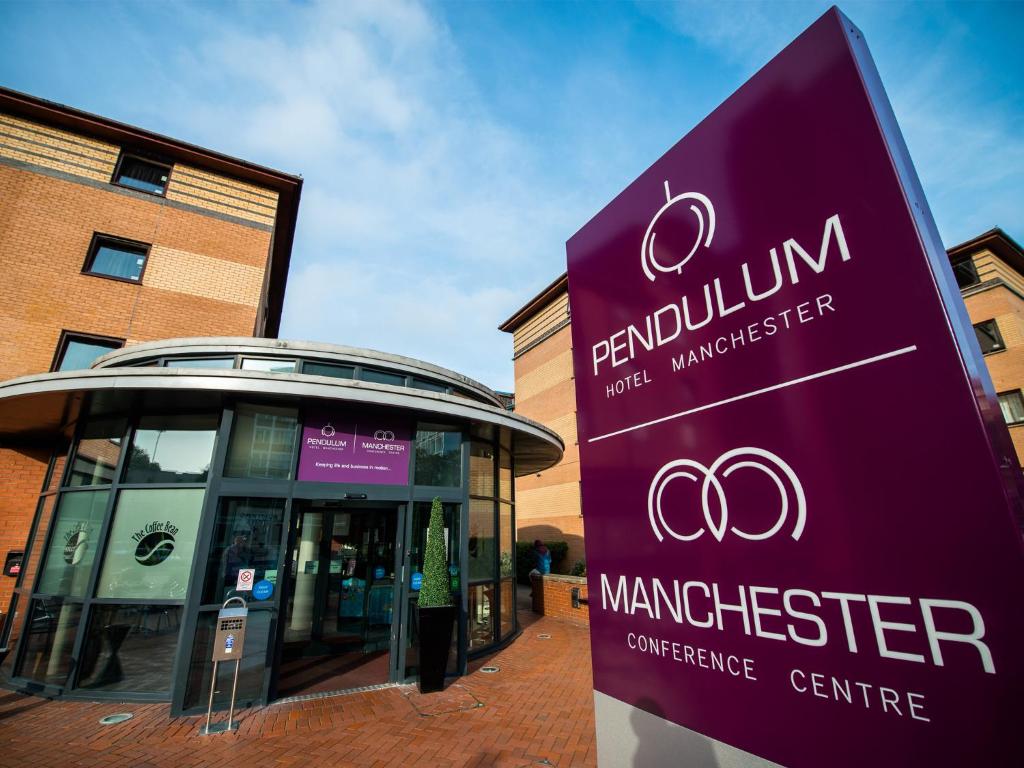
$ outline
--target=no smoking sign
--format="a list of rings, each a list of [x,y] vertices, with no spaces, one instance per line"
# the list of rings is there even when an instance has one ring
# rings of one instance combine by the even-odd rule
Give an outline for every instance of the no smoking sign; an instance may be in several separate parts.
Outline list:
[[[238,574],[236,586],[236,591],[251,591],[253,587],[255,571],[255,569],[240,569]]]

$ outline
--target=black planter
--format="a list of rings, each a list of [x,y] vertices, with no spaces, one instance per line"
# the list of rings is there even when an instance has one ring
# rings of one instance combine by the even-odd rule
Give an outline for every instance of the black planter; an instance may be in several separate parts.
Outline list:
[[[443,690],[445,675],[452,637],[456,606],[439,606],[437,607],[418,607],[419,639],[419,689],[421,694]]]

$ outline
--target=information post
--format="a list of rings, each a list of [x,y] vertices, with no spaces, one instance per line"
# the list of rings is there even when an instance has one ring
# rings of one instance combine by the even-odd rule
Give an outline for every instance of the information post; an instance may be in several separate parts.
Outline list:
[[[865,43],[856,27],[834,8],[823,16],[584,226],[567,244],[587,557],[599,760],[602,765],[711,765],[773,762],[792,767],[1022,765],[1022,552],[1018,464],[941,242]]]

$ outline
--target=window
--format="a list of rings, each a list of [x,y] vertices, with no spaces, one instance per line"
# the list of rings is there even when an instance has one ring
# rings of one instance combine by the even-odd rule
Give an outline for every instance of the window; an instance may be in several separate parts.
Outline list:
[[[179,358],[169,359],[165,362],[165,366],[169,368],[187,368],[210,369],[230,369],[234,367],[234,357],[222,358],[205,357],[207,358]]]
[[[36,591],[45,594],[78,597],[84,597],[99,542],[99,536],[109,497],[109,490],[99,490],[68,493],[62,495],[52,527],[48,546]]]
[[[994,319],[973,325],[974,329],[983,354],[987,354],[1005,349],[1004,343],[995,320]]]
[[[980,282],[976,267],[972,259],[968,258],[953,264],[953,271],[960,289],[964,289]]]
[[[67,484],[74,487],[111,484],[121,453],[121,444],[126,428],[125,419],[96,419],[87,423],[78,440]]]
[[[412,387],[418,389],[443,393],[447,393],[447,388],[445,385],[427,380],[416,378],[413,379]]]
[[[133,436],[124,479],[124,483],[201,483],[206,481],[212,457],[219,418],[217,414],[203,415],[149,416],[141,418]]]
[[[415,446],[415,456],[416,460],[414,481],[416,485],[447,486],[455,487],[461,484],[461,448],[462,436],[460,428],[427,424],[420,424],[416,433]]]
[[[93,361],[99,357],[113,350],[123,346],[123,340],[84,334],[77,334],[63,331],[57,349],[51,371],[79,370],[89,368]]]
[[[326,363],[320,363],[304,362],[302,366],[302,373],[309,375],[323,376],[337,378],[352,379],[354,376],[354,368],[351,366],[345,366]]]
[[[170,173],[170,166],[144,159],[134,155],[123,154],[115,171],[113,183],[118,185],[153,194],[161,195],[165,193]]]
[[[368,368],[364,368],[361,372],[360,379],[364,381],[391,385],[396,386],[405,386],[405,376]]]
[[[169,690],[172,664],[153,664],[154,659],[173,659],[176,650],[183,609],[181,605],[115,604],[94,604],[90,612],[89,626],[85,638],[78,680],[78,687],[95,690],[124,691],[165,692]]]
[[[141,279],[147,259],[150,245],[142,243],[96,234],[91,244],[83,273],[138,283]]]
[[[266,359],[256,358],[243,358],[241,368],[244,370],[249,370],[273,373],[291,373],[295,371],[295,360]]]
[[[1022,395],[1022,391],[1019,389],[1012,391],[998,394],[999,405],[1007,425],[1011,425],[1024,423],[1024,395]]]
[[[224,474],[228,477],[286,479],[291,478],[298,420],[296,408],[240,405],[236,408]]]
[[[285,499],[251,498],[223,498],[220,503],[210,551],[205,570],[206,575],[202,604],[220,604],[235,592],[239,571],[244,568],[256,569],[255,582],[265,579],[274,584],[278,584],[280,546],[282,537],[288,531],[283,525],[285,510]]]
[[[136,489],[122,490],[118,498],[96,594],[100,598],[155,600],[184,600],[191,570],[205,491],[201,488],[171,488],[167,489]]]

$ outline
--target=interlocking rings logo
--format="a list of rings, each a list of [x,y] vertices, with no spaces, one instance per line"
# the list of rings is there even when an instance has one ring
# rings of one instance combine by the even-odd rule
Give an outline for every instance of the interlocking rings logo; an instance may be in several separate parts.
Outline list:
[[[329,422],[321,429],[321,433],[323,437],[328,438],[333,437],[336,433],[335,429]]]
[[[658,541],[664,541],[662,530],[673,538],[682,541],[695,541],[708,530],[717,541],[722,541],[728,530],[744,539],[755,541],[767,539],[778,533],[786,523],[791,511],[791,496],[796,508],[795,523],[790,537],[798,541],[804,529],[806,514],[806,501],[801,482],[788,464],[771,452],[756,447],[741,447],[726,452],[709,467],[690,459],[675,460],[664,465],[656,474],[649,489],[648,504],[650,523]],[[777,519],[770,528],[759,533],[751,533],[729,525],[728,518],[729,510],[725,492],[720,478],[727,478],[739,469],[754,469],[764,473],[774,482],[779,494],[780,506]],[[662,509],[662,495],[669,483],[681,477],[701,485],[701,504],[706,525],[691,533],[682,534],[672,529],[666,521]],[[712,492],[716,498],[719,517],[717,523],[711,503]]]
[[[669,188],[669,182],[664,182],[667,202],[660,208],[651,221],[643,239],[641,264],[648,279],[652,281],[656,279],[656,272],[681,274],[682,268],[696,252],[700,246],[709,247],[715,231],[715,214],[713,205],[708,197],[698,192],[688,192],[672,197]],[[687,255],[675,264],[665,265],[658,261],[655,254],[656,226],[660,217],[673,206],[683,201],[691,201],[689,207],[697,218],[698,224],[697,238]]]
[[[389,442],[395,440],[395,435],[392,431],[388,430],[377,430],[374,434],[374,439],[378,441],[382,441]]]

